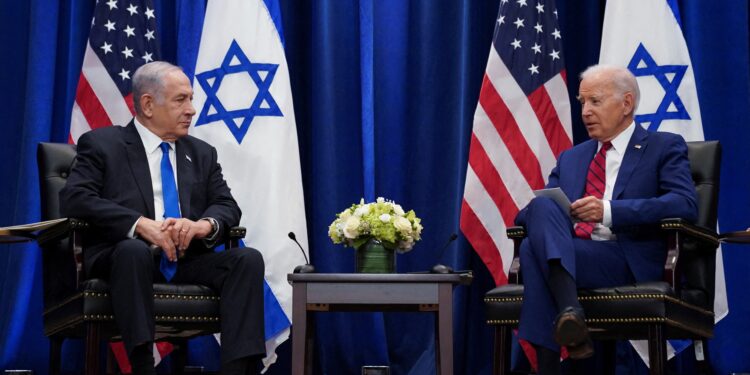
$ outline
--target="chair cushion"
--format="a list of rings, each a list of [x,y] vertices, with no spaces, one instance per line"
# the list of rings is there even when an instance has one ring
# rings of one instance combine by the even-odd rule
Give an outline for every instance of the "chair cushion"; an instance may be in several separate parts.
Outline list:
[[[177,331],[179,326],[185,326],[189,329],[194,329],[194,326],[218,332],[219,318],[219,296],[210,288],[202,285],[192,284],[169,284],[155,283],[154,288],[154,312],[157,331]],[[79,292],[55,306],[49,308],[44,312],[45,326],[45,334],[49,335],[64,331],[81,331],[80,323],[87,322],[114,322],[114,315],[111,303],[108,283],[101,279],[90,279],[83,282]]]
[[[713,313],[681,301],[675,297],[674,290],[665,282],[645,282],[612,288],[584,289],[579,290],[579,300],[586,314],[586,320],[595,335],[606,337],[620,338],[620,333],[616,334],[610,329],[627,325],[634,327],[629,333],[645,337],[647,333],[647,323],[664,323],[667,327],[667,334],[670,338],[711,337],[713,333]],[[485,297],[487,321],[489,325],[517,325],[523,300],[523,285],[504,285],[489,291]]]

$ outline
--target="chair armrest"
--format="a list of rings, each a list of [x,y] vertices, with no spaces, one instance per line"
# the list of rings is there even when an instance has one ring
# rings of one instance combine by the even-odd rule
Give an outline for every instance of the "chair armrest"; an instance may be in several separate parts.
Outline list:
[[[708,245],[712,245],[719,246],[719,235],[713,230],[693,224],[681,218],[668,218],[661,221],[661,228],[666,231],[676,231],[686,235],[693,239],[704,242]]]
[[[245,238],[246,234],[246,228],[240,226],[230,227],[227,237],[225,241],[225,247],[227,249],[240,247],[240,241]]]
[[[43,247],[54,244],[56,242],[68,238],[69,240],[68,245],[71,250],[76,270],[76,285],[80,287],[80,283],[85,279],[84,259],[82,242],[83,232],[89,228],[89,224],[82,220],[74,218],[68,218],[67,220],[53,226],[41,232],[37,239],[38,244]]]
[[[82,231],[88,229],[89,225],[88,223],[82,220],[74,218],[70,218],[40,232],[37,238],[38,244],[43,247],[52,243],[66,238],[70,235],[71,231],[78,230]]]
[[[661,228],[665,233],[667,242],[667,255],[664,268],[663,280],[670,284],[674,288],[675,292],[679,295],[681,287],[680,282],[681,277],[680,272],[680,253],[684,246],[686,240],[698,242],[697,250],[705,253],[709,252],[714,253],[719,245],[719,236],[715,231],[696,225],[692,224],[681,218],[668,218],[662,220],[660,224]]]
[[[508,283],[513,284],[522,284],[522,281],[520,271],[520,248],[522,240],[526,237],[525,227],[521,226],[516,226],[507,228],[506,233],[507,237],[513,240],[514,246],[513,259],[509,268],[508,277]]]

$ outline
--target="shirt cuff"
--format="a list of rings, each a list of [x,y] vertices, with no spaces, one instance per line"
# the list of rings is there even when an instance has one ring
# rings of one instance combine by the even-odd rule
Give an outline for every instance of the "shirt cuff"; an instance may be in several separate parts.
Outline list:
[[[135,231],[138,223],[142,217],[139,217],[135,222],[128,232],[127,237],[131,239],[135,239],[136,238]]]
[[[602,200],[603,204],[603,213],[602,226],[610,228],[612,224],[611,205],[611,204],[609,200]]]

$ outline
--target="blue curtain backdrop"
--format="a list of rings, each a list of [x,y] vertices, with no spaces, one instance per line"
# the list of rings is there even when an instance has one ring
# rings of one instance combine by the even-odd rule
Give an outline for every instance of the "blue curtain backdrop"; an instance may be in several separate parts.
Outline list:
[[[353,252],[331,245],[325,230],[338,211],[363,197],[385,196],[417,211],[425,226],[424,238],[412,252],[398,257],[398,272],[423,271],[438,261],[475,272],[474,284],[456,289],[454,329],[455,374],[491,374],[492,331],[484,324],[482,295],[494,286],[490,275],[461,235],[438,260],[438,251],[452,233],[457,232],[472,120],[489,49],[499,1],[355,0],[280,1],[297,118],[312,260],[320,272],[352,272]],[[26,2],[0,0],[0,226],[39,220],[39,207],[35,152],[37,141],[66,142],[70,115],[94,0],[33,0]],[[723,232],[750,227],[750,178],[746,145],[750,142],[750,64],[747,2],[678,2],[698,86],[706,138],[720,140],[724,147],[720,216]],[[328,314],[317,316],[317,372],[324,374],[355,374],[362,365],[391,363],[393,374],[434,374],[433,319],[427,314]],[[40,255],[35,245],[0,245],[0,369],[29,368],[40,374],[47,374],[48,343],[42,331]],[[741,294],[750,286],[749,257],[741,246],[723,247],[731,314],[718,325],[708,350],[716,373],[750,371],[750,359],[744,355],[750,345],[750,325],[750,304]],[[586,138],[575,99],[578,72],[598,60],[604,1],[558,1],[573,110],[575,141]],[[200,1],[155,1],[164,58],[192,70],[205,4]],[[68,345],[64,356],[66,372],[80,372],[79,346]],[[272,374],[289,373],[289,344],[285,344]]]

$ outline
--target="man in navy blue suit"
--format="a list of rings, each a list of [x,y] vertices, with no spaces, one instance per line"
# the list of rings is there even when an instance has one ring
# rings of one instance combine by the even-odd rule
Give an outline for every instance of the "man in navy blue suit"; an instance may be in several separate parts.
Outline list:
[[[238,225],[241,213],[223,177],[215,148],[187,134],[195,111],[192,102],[193,93],[189,80],[179,67],[163,62],[154,62],[141,66],[133,76],[133,98],[136,116],[127,126],[113,126],[91,131],[80,136],[75,166],[60,194],[62,215],[87,220],[92,226],[85,238],[85,267],[88,275],[109,280],[114,314],[135,374],[155,374],[152,347],[154,339],[153,284],[156,279],[179,283],[197,283],[209,286],[219,292],[222,340],[221,374],[239,374],[256,373],[259,360],[265,353],[263,291],[264,262],[258,250],[247,248],[214,252],[215,245],[231,226]],[[150,249],[154,245],[161,249],[161,257],[154,258]]]
[[[667,248],[656,230],[661,219],[673,217],[695,220],[697,213],[695,191],[691,177],[686,144],[681,136],[669,133],[649,133],[633,120],[639,97],[639,91],[636,79],[626,68],[599,65],[590,67],[582,73],[578,99],[582,106],[582,118],[591,139],[563,152],[549,177],[548,188],[559,187],[573,203],[567,213],[549,198],[536,197],[517,215],[516,224],[525,226],[528,236],[523,242],[520,251],[521,269],[525,286],[519,337],[532,343],[536,350],[540,374],[555,374],[560,372],[559,359],[560,347],[565,346],[572,359],[586,358],[594,353],[584,318],[585,314],[577,298],[577,288],[609,287],[636,282],[661,279]]]

